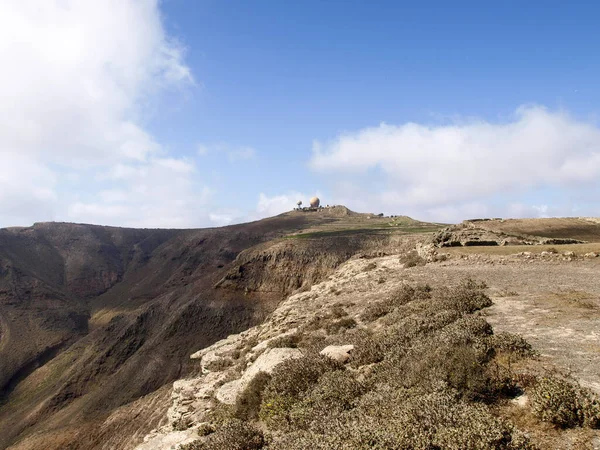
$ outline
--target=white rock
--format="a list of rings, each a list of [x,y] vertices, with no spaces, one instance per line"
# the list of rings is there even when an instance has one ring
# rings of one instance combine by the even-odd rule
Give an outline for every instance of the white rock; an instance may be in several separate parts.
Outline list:
[[[333,345],[328,346],[321,350],[320,354],[328,357],[339,362],[344,363],[350,358],[350,354],[354,349],[354,345],[340,345],[339,346]]]
[[[272,373],[276,366],[287,360],[302,357],[302,353],[300,350],[291,348],[275,348],[267,350],[261,355],[257,359],[244,373],[240,379],[229,382],[220,387],[216,393],[216,398],[223,403],[228,404],[234,404],[239,394],[243,391],[259,372],[263,372],[268,374]]]
[[[529,400],[527,395],[521,395],[511,400],[512,403],[519,407],[523,408],[527,406]]]
[[[182,431],[174,431],[167,434],[163,434],[152,436],[147,436],[148,439],[145,438],[143,443],[137,446],[135,450],[176,450],[180,445],[190,443],[198,439],[197,429],[189,429]]]

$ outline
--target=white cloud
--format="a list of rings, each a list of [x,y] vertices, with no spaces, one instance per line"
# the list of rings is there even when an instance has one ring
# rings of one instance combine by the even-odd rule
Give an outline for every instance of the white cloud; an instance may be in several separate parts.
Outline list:
[[[228,160],[233,163],[243,161],[251,160],[256,158],[256,152],[254,148],[248,147],[241,147],[227,152]]]
[[[89,178],[84,177],[74,185],[73,171],[105,173],[111,166],[116,174],[122,169],[129,170],[137,163],[136,170],[156,173],[160,165],[168,173],[188,168],[186,161],[172,158],[143,126],[142,117],[148,106],[165,89],[176,89],[193,84],[192,75],[183,60],[184,49],[164,32],[157,0],[51,1],[7,0],[0,3],[0,59],[2,63],[0,74],[0,168],[0,216],[3,225],[53,219],[67,208],[63,183],[69,177],[70,187],[82,192],[89,188]],[[69,209],[84,221],[120,213],[117,208],[99,203],[85,208],[77,202]],[[192,176],[189,172],[179,172],[183,178]]]
[[[200,156],[204,156],[208,154],[209,153],[209,149],[206,145],[200,144],[198,144],[197,147],[197,154]]]
[[[195,185],[193,176],[188,176],[195,172],[195,168],[192,164],[177,160],[156,158],[141,164],[121,165],[117,170],[113,168],[107,176],[113,176],[111,189],[102,190],[90,201],[78,201],[70,205],[68,212],[69,219],[76,222],[89,221],[96,223],[134,227],[155,227],[174,228],[191,227],[200,223],[208,223],[208,215],[204,212],[212,196],[212,192],[209,188]]]
[[[223,143],[218,143],[216,144],[197,144],[196,151],[199,156],[205,156],[211,154],[218,154],[225,155],[230,163],[234,163],[252,160],[257,158],[257,152],[253,147],[245,146],[234,146]]]
[[[541,107],[529,106],[519,108],[510,122],[496,124],[480,120],[441,126],[429,126],[412,123],[396,126],[383,124],[379,126],[340,136],[328,143],[315,142],[310,164],[315,171],[336,175],[345,180],[375,171],[384,174],[364,177],[363,185],[355,181],[355,188],[371,208],[393,211],[414,211],[430,218],[437,212],[442,216],[457,218],[458,214],[448,214],[449,210],[477,213],[498,210],[485,205],[488,197],[510,193],[517,194],[540,187],[576,187],[596,183],[600,174],[600,130],[597,126],[577,120],[563,112],[553,112]],[[375,193],[369,186],[375,179],[381,188]],[[539,214],[547,214],[548,208],[539,210]]]
[[[296,206],[298,201],[303,201],[303,205],[308,205],[309,199],[314,195],[309,195],[293,191],[285,194],[270,196],[260,193],[256,208],[249,216],[249,220],[256,220],[277,215],[286,212],[293,210]],[[321,195],[318,191],[315,195],[320,197]]]

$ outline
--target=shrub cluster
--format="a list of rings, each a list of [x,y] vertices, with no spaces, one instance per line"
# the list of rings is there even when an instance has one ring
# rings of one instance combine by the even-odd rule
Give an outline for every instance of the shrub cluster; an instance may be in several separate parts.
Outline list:
[[[489,337],[489,345],[499,352],[509,353],[518,357],[519,358],[528,358],[536,356],[538,354],[526,340],[520,335],[506,332],[502,332]]]
[[[258,450],[263,448],[265,444],[264,433],[254,426],[244,421],[234,419],[226,423],[217,431],[208,435],[205,439],[200,439],[188,444],[180,446],[180,450]]]
[[[290,413],[292,406],[301,400],[304,393],[316,385],[322,375],[329,371],[340,370],[344,368],[341,364],[329,358],[319,355],[308,355],[301,358],[287,360],[276,367],[262,395],[259,417],[266,423],[275,428],[287,427],[291,422]]]
[[[297,348],[302,337],[298,334],[290,334],[292,335],[287,335],[276,338],[272,340],[268,343],[268,348]]]
[[[387,386],[381,386],[362,397],[355,408],[341,412],[334,417],[315,423],[307,428],[283,435],[276,435],[269,448],[274,450],[327,449],[424,449],[476,450],[485,449],[512,450],[530,450],[535,448],[526,438],[509,424],[493,416],[485,405],[467,403],[451,392],[433,392],[399,389],[393,389]]]
[[[418,266],[424,266],[426,263],[425,259],[418,255],[417,250],[411,250],[400,257],[400,262],[407,268]]]
[[[577,384],[555,376],[542,377],[535,385],[531,395],[531,400],[534,413],[541,419],[562,428],[570,428],[578,426],[586,426],[592,428],[600,428],[600,402],[589,389],[585,389]]]
[[[384,327],[362,328],[340,308],[327,312],[304,329],[299,338],[291,337],[276,344],[301,347],[305,356],[280,363],[271,374],[258,376],[240,396],[228,416],[238,420],[227,421],[215,432],[199,441],[197,449],[245,449],[266,448],[270,450],[333,449],[370,449],[530,450],[535,448],[525,436],[508,423],[494,416],[488,404],[514,392],[513,376],[495,361],[495,351],[510,352],[526,358],[534,352],[520,336],[504,334],[494,336],[490,325],[481,317],[472,313],[492,304],[482,284],[467,279],[452,288],[433,290],[428,286],[403,286],[386,299],[372,305],[360,317],[365,323],[381,318]],[[354,344],[347,367],[317,353],[328,344]],[[591,424],[596,416],[590,412],[583,414],[583,422]],[[587,396],[586,407],[590,411],[599,404]],[[245,447],[235,447],[241,436],[248,441]],[[265,436],[250,423],[259,420]],[[218,447],[227,441],[229,447]]]

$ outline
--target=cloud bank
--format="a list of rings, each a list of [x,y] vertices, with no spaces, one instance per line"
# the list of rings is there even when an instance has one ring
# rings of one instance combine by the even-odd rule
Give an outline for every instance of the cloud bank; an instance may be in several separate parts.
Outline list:
[[[433,126],[410,123],[397,126],[383,124],[379,126],[341,135],[327,143],[315,142],[310,165],[315,171],[347,180],[353,177],[363,179],[363,185],[354,187],[354,191],[363,193],[363,200],[370,206],[389,211],[413,211],[428,219],[438,214],[440,219],[458,219],[481,213],[497,211],[486,200],[494,196],[515,195],[542,188],[581,189],[598,184],[600,173],[600,129],[596,125],[580,121],[561,111],[550,111],[540,106],[524,106],[517,109],[511,120],[505,123],[492,123],[480,120]],[[532,212],[542,206],[507,204],[502,205],[508,215],[511,211]],[[375,178],[359,176],[377,173],[378,190],[369,189]]]
[[[202,202],[202,187],[194,186],[193,163],[172,157],[144,127],[144,114],[165,90],[180,89],[193,83],[191,72],[185,63],[183,47],[165,33],[157,0],[53,1],[7,0],[0,3],[0,57],[3,62],[0,78],[0,207],[1,225],[29,224],[34,220],[56,219],[82,221],[99,220],[103,223],[153,225],[172,223],[182,225],[188,219],[175,212],[168,204],[177,203],[168,195],[180,193],[182,202],[193,209],[197,191]],[[101,186],[119,171],[124,175],[119,180],[119,189],[111,194]],[[137,210],[135,220],[125,213],[126,208]]]

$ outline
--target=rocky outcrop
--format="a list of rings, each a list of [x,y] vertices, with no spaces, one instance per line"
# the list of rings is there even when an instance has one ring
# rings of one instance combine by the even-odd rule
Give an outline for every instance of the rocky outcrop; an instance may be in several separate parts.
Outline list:
[[[350,344],[348,345],[332,345],[328,346],[321,350],[320,354],[341,363],[346,363],[350,359],[351,353],[354,349],[354,345]]]
[[[558,245],[584,243],[584,241],[570,238],[551,238],[521,234],[511,234],[500,231],[496,231],[480,225],[489,222],[493,222],[500,219],[490,219],[486,221],[479,221],[469,220],[457,225],[453,225],[442,230],[434,234],[431,242],[437,247],[474,246],[495,246],[518,245]]]

